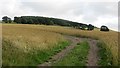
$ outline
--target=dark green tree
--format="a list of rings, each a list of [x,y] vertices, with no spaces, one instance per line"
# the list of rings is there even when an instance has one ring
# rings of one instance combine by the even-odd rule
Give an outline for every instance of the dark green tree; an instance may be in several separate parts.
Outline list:
[[[50,25],[54,25],[67,26],[77,28],[77,29],[81,27],[84,29],[86,29],[87,24],[84,24],[80,23],[67,20],[55,18],[44,17],[40,16],[23,16],[19,17],[14,17],[14,22],[24,24],[37,24]]]
[[[109,28],[106,26],[102,25],[100,29],[100,31],[109,31]]]
[[[11,23],[12,22],[11,18],[10,18],[6,16],[4,16],[3,18],[2,16],[2,21],[6,23]]]
[[[21,23],[21,17],[14,17],[14,22],[19,23]]]
[[[94,30],[94,26],[90,24],[88,26],[88,30]]]
[[[8,22],[11,23],[12,22],[11,18],[8,18]]]
[[[2,16],[2,21],[6,23],[8,23],[8,18],[9,17],[5,16],[3,18]]]

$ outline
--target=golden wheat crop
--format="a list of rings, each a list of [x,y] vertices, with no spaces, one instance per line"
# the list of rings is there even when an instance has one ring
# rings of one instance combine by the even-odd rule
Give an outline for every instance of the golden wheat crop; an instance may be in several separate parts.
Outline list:
[[[37,25],[32,25],[29,27],[35,28],[39,28],[37,29],[48,31],[61,33],[70,35],[74,35],[88,37],[98,39],[104,42],[106,45],[107,50],[110,50],[112,54],[113,58],[113,63],[114,65],[118,65],[118,32],[113,31],[111,30],[108,32],[103,32],[98,29],[92,30],[94,31],[89,31],[77,29],[72,28],[68,27],[55,26],[51,26]]]
[[[111,51],[113,57],[113,61],[114,65],[117,65],[118,63],[118,32],[112,31],[106,32],[102,32],[97,29],[96,29],[92,31],[88,31],[77,29],[72,28],[68,27],[54,26],[37,25],[32,25],[16,24],[12,25],[14,24],[4,24],[3,27],[3,38],[11,40],[13,42],[14,42],[15,45],[23,45],[19,47],[21,48],[25,48],[26,44],[32,45],[34,47],[35,46],[39,47],[37,46],[41,47],[41,49],[52,47],[45,44],[51,44],[56,42],[62,38],[63,41],[63,37],[59,34],[56,33],[61,33],[71,35],[83,36],[88,37],[95,38],[100,40],[104,42],[105,42],[107,49]],[[34,46],[33,45],[34,43]]]
[[[2,27],[3,31],[2,32],[3,36],[2,36],[4,40],[8,40],[13,43],[15,47],[16,45],[16,47],[21,49],[25,51],[27,50],[28,51],[32,48],[38,48],[42,50],[42,49],[46,49],[50,48],[54,46],[55,43],[56,45],[59,41],[63,41],[64,40],[62,35],[60,35],[60,34],[47,31],[41,30],[36,28],[32,28],[28,26],[30,25],[21,25],[13,24],[15,25],[11,24],[3,24]]]

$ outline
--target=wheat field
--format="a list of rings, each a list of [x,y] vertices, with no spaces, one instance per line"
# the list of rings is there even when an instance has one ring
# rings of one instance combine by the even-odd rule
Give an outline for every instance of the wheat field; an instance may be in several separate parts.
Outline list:
[[[63,42],[64,41],[65,41],[64,37],[60,34],[56,33],[43,30],[37,29],[39,28],[35,28],[33,27],[32,29],[31,25],[25,25],[9,24],[3,24],[2,27],[2,36],[3,52],[2,50],[3,54],[3,65],[30,65],[30,62],[34,64],[34,66],[36,62],[37,65],[36,60],[36,58],[34,56],[35,54],[37,58],[39,55],[39,59],[40,57],[42,58],[38,60],[43,60],[43,61],[40,61],[43,62],[44,61],[44,57],[47,55],[47,56],[52,55],[47,53],[47,51],[51,51],[50,53],[55,49],[51,49],[57,47],[59,43]],[[35,62],[33,62],[34,61],[30,58],[31,56],[35,58],[34,59]],[[40,54],[44,53],[42,54],[45,54],[40,56]],[[30,54],[35,53],[32,55]],[[61,46],[60,44],[59,46]],[[47,59],[46,57],[45,59]],[[27,58],[28,60],[26,60]],[[21,61],[22,59],[23,61]],[[24,61],[25,59],[26,61]],[[41,62],[39,61],[37,61],[39,62]],[[39,54],[36,54],[37,53]],[[33,61],[30,61],[31,60]]]
[[[55,33],[41,30],[34,28],[29,27],[29,25],[24,25],[26,26],[20,25],[14,25],[9,24],[5,25],[2,25],[3,29],[3,39],[6,39],[12,41],[12,43],[16,46],[20,46],[17,48],[20,48],[24,50],[30,46],[31,47],[37,47],[41,49],[47,49],[53,46],[51,45],[53,44],[57,44],[58,41],[63,41],[64,40],[62,35]]]
[[[35,25],[21,24],[3,24],[2,27],[2,32],[3,30],[2,34],[3,34],[2,36],[4,40],[8,40],[12,41],[13,44],[19,48],[25,51],[26,51],[26,48],[28,52],[32,46],[32,48],[37,47],[38,47],[42,50],[43,49],[47,49],[52,47],[55,46],[51,44],[57,44],[58,41],[63,41],[64,39],[64,38],[61,34],[73,35],[76,36],[84,37],[88,37],[96,39],[100,39],[99,40],[104,42],[107,45],[105,46],[108,51],[110,50],[112,54],[113,58],[113,61],[114,65],[118,65],[118,32],[112,31],[106,32],[102,32],[98,30],[100,29],[96,29],[92,31],[88,31],[84,30],[76,29],[70,27],[54,26],[39,25]],[[58,33],[62,33],[60,34]]]
[[[110,50],[112,54],[113,58],[113,63],[114,65],[118,65],[118,57],[119,59],[118,54],[118,32],[113,31],[111,30],[108,32],[103,32],[98,29],[92,30],[94,31],[89,31],[77,29],[72,28],[68,27],[54,26],[48,26],[40,25],[42,26],[36,25],[32,25],[29,27],[35,28],[39,28],[37,29],[48,31],[60,33],[70,35],[72,35],[84,37],[88,37],[96,39],[98,39],[106,44],[106,46],[105,46],[108,51]]]

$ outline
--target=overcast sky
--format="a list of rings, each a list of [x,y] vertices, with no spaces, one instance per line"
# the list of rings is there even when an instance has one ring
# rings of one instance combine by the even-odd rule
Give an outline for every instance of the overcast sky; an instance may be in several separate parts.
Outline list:
[[[101,1],[89,0],[90,1],[85,0],[81,1],[83,0],[4,0],[0,2],[0,18],[2,19],[3,16],[8,16],[12,18],[13,20],[14,16],[43,16],[59,18],[73,21],[82,23],[91,24],[96,25],[94,26],[100,27],[101,25],[105,25],[109,27],[110,29],[114,30],[118,30],[118,0],[99,0]]]

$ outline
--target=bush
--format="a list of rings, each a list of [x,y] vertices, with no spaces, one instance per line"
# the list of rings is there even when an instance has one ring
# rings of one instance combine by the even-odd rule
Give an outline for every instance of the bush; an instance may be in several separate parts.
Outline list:
[[[106,26],[101,26],[100,31],[109,31],[108,27]]]

